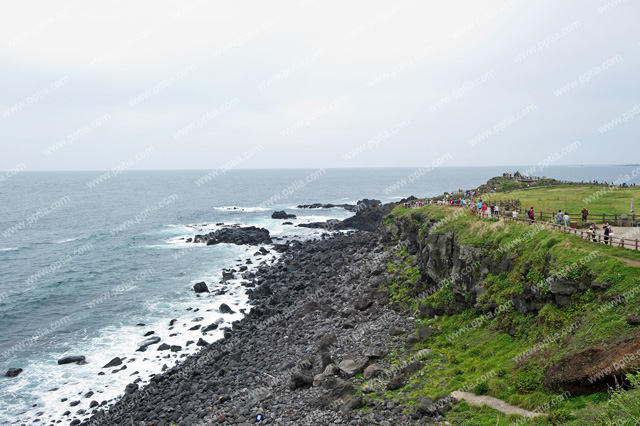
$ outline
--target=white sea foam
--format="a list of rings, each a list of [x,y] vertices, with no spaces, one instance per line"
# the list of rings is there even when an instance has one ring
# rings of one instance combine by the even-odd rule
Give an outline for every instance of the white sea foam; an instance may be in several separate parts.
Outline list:
[[[57,244],[65,243],[74,241],[78,240],[77,236],[76,238],[71,238],[58,241],[54,242]]]
[[[12,247],[10,248],[1,248],[0,251],[15,251],[20,249],[16,247]]]
[[[240,285],[241,281],[239,272],[236,278],[220,284],[222,267],[218,266],[202,274],[200,279],[191,280],[176,290],[177,298],[151,298],[145,302],[143,311],[148,314],[136,318],[146,326],[136,326],[134,321],[129,321],[127,325],[114,324],[99,331],[98,337],[83,339],[81,346],[70,348],[64,353],[52,351],[48,359],[33,360],[25,362],[26,367],[18,380],[7,382],[5,390],[21,399],[15,402],[17,406],[31,406],[35,401],[39,405],[20,414],[0,414],[0,423],[33,423],[37,412],[45,411],[46,415],[38,416],[44,424],[63,417],[63,413],[69,409],[69,402],[80,401],[79,405],[72,408],[74,412],[83,409],[90,413],[89,404],[93,401],[114,403],[124,392],[126,385],[137,378],[141,378],[140,387],[147,383],[150,377],[161,372],[163,364],[173,367],[182,359],[181,355],[194,353],[200,349],[195,343],[201,337],[210,343],[223,337],[222,329],[245,316],[241,311],[250,309],[246,288]],[[244,247],[222,244],[219,248],[227,252],[220,264],[225,261],[227,267],[237,267],[232,259],[250,258],[254,264],[246,265],[249,271],[256,270],[263,259],[269,262],[280,255],[274,253],[259,257],[253,255],[257,247]],[[87,365],[57,365],[57,359],[66,356],[80,354],[86,357]],[[196,298],[193,294],[193,284],[205,280],[211,292]],[[122,367],[102,368],[116,356],[123,358],[127,369],[115,373],[111,372]],[[142,342],[152,336],[161,337],[160,343],[149,346],[145,352],[135,352]],[[182,346],[182,350],[176,353],[156,350],[163,343]],[[221,314],[218,309],[223,302],[236,312],[232,314]],[[203,334],[200,329],[214,323],[220,324],[217,329]],[[226,293],[222,295],[214,295],[214,291],[224,289]],[[82,396],[91,391],[95,393],[87,399]],[[197,330],[188,330],[198,324],[202,326]],[[155,331],[152,335],[145,337],[146,331]],[[168,326],[171,319],[177,320],[173,326]],[[67,402],[61,402],[61,398],[68,398]],[[188,341],[195,342],[187,346]]]
[[[222,211],[245,212],[259,212],[273,210],[273,208],[253,207],[249,207],[227,206],[223,206],[221,207],[213,207],[213,210]]]

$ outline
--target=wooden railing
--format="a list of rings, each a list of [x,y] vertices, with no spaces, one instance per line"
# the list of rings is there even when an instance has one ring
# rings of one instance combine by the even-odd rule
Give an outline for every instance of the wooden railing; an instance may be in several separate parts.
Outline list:
[[[496,218],[499,220],[506,220],[524,222],[531,224],[535,223],[570,234],[578,235],[582,238],[595,243],[602,243],[610,245],[617,245],[617,247],[640,250],[640,240],[628,238],[624,236],[606,236],[602,234],[598,234],[594,235],[588,231],[580,230],[540,220],[525,218],[519,218],[513,219],[508,211],[499,216],[495,215],[492,216],[489,211],[484,212],[472,207],[470,212],[482,218]],[[631,228],[630,234],[640,233],[640,228]]]

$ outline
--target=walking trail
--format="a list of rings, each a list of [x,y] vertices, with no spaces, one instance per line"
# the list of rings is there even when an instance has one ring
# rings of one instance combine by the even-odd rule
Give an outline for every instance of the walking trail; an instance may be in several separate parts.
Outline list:
[[[516,414],[526,417],[531,417],[545,415],[542,413],[537,413],[525,410],[507,403],[499,399],[490,396],[482,395],[476,395],[472,393],[456,391],[451,394],[455,399],[464,399],[470,404],[480,406],[486,405],[497,410],[502,412],[507,415]]]

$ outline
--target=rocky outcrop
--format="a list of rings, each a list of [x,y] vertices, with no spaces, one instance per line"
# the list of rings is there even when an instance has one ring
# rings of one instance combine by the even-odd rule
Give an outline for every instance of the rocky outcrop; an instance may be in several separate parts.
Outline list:
[[[193,243],[204,243],[207,245],[213,245],[222,243],[226,243],[240,245],[249,245],[270,244],[272,241],[268,230],[252,226],[250,227],[228,227],[202,235],[197,235],[193,237]]]
[[[378,200],[363,199],[359,201],[352,211],[355,211],[355,215],[342,221],[336,220],[330,220],[326,222],[315,222],[299,224],[298,227],[317,228],[323,228],[327,230],[342,230],[353,229],[361,231],[374,231],[380,229],[382,225],[384,217],[392,211],[396,204],[395,203],[383,204]]]
[[[357,206],[350,204],[333,204],[329,203],[325,204],[319,203],[313,203],[315,204],[299,205],[296,207],[299,209],[317,209],[324,208],[322,209],[337,208],[342,208],[348,211],[356,211]]]
[[[640,369],[640,360],[637,356],[640,351],[640,342],[630,340],[612,345],[594,346],[566,357],[556,363],[545,372],[544,381],[545,386],[552,389],[560,389],[570,392],[575,395],[588,395],[597,392],[606,392],[611,388],[615,388],[616,383],[624,383],[624,377],[628,372]]]
[[[9,368],[7,372],[5,373],[5,377],[16,377],[24,370],[21,368]]]
[[[296,219],[297,216],[293,214],[288,214],[284,211],[275,211],[271,216],[272,219]]]
[[[78,365],[86,364],[85,357],[86,356],[70,356],[66,357],[63,357],[56,362],[60,365],[73,363],[80,364]]]
[[[209,292],[209,290],[205,282],[199,282],[194,285],[194,291],[197,293]]]

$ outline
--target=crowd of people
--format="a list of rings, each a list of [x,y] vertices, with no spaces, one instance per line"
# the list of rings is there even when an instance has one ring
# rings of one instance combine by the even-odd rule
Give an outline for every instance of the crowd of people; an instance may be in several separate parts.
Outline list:
[[[496,218],[500,217],[503,210],[499,204],[486,202],[481,199],[477,202],[473,199],[457,198],[459,199],[443,200],[445,199],[437,200],[429,199],[404,202],[404,208],[412,208],[421,207],[430,204],[457,206],[470,206],[472,210],[476,210],[489,217]],[[560,228],[564,224],[565,229],[569,228],[570,214],[559,209],[555,217],[556,223]],[[612,244],[613,231],[611,226],[608,222],[602,226],[604,244]],[[512,209],[505,209],[501,217],[513,220],[518,220],[518,209],[515,205]],[[588,231],[589,239],[595,242],[598,241],[598,237],[596,224],[592,222],[589,226]],[[530,223],[535,223],[535,209],[532,207],[525,212],[526,216]],[[581,211],[581,215],[582,223],[587,225],[589,212],[585,206]]]

